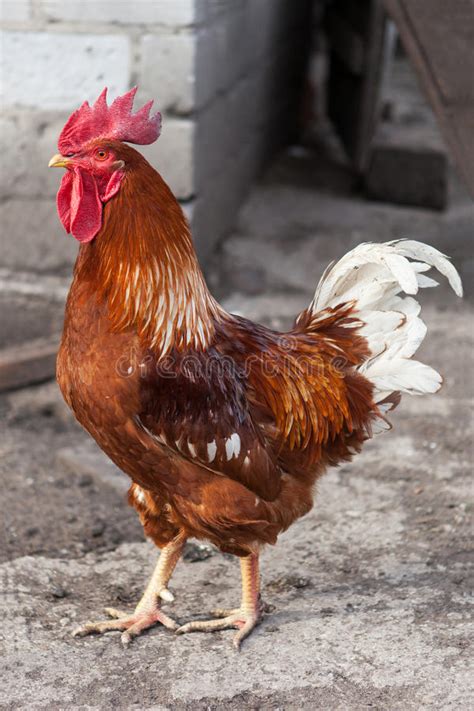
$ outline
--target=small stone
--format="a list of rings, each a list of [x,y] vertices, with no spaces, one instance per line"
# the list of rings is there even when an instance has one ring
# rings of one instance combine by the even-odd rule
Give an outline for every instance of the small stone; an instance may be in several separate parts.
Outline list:
[[[89,474],[82,474],[78,479],[78,485],[81,487],[87,487],[91,486],[93,482],[93,477]]]
[[[54,416],[55,415],[55,411],[53,405],[49,404],[44,404],[46,405],[41,406],[39,412],[39,414],[45,417],[49,418]]]
[[[303,589],[311,585],[310,579],[304,577],[288,575],[290,576],[283,576],[267,583],[266,588],[276,592],[288,592],[297,589]]]
[[[58,585],[54,585],[51,589],[51,594],[54,598],[61,599],[67,597],[68,593],[62,586]]]
[[[214,551],[208,546],[203,544],[187,543],[184,550],[183,559],[188,562],[198,562],[203,561],[209,558],[214,555]]]
[[[128,590],[118,584],[117,586],[112,586],[108,588],[110,593],[110,597],[124,603],[131,603],[134,599],[134,591]]]
[[[352,510],[348,510],[344,513],[351,518],[356,518],[360,517],[360,512],[358,511]]]
[[[92,536],[96,538],[102,536],[105,530],[106,526],[105,522],[99,521],[92,527],[91,532]]]
[[[277,632],[281,629],[278,626],[274,625],[268,625],[265,627],[265,631],[269,633]]]
[[[117,530],[113,530],[110,534],[109,536],[109,540],[110,544],[114,546],[118,546],[123,541],[123,537],[121,533]]]

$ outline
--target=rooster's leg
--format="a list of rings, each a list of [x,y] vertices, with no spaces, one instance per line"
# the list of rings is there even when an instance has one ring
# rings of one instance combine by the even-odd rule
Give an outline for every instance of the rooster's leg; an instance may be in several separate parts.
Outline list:
[[[239,649],[242,641],[248,636],[261,619],[263,608],[260,598],[259,589],[259,562],[257,553],[240,559],[242,580],[242,596],[240,608],[233,610],[215,610],[214,614],[220,619],[192,621],[182,626],[177,630],[178,634],[197,631],[214,631],[237,627],[238,631],[233,640],[234,646]]]
[[[180,535],[162,549],[158,562],[146,589],[135,610],[131,615],[112,608],[106,608],[105,612],[114,619],[96,622],[89,622],[73,631],[73,635],[81,637],[91,634],[100,634],[112,631],[122,631],[121,642],[125,647],[137,636],[147,629],[159,623],[171,630],[179,629],[177,623],[163,612],[160,607],[161,599],[170,603],[174,598],[167,586],[172,574],[181,555],[185,541],[184,537]]]

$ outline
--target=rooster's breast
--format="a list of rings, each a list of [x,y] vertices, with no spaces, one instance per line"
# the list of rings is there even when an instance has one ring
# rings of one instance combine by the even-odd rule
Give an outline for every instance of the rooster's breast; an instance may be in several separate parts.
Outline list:
[[[106,313],[90,299],[80,299],[81,294],[72,293],[68,301],[63,335],[57,359],[57,379],[64,398],[79,422],[92,436],[103,450],[129,474],[128,460],[133,461],[133,444],[130,440],[129,427],[134,415],[139,410],[140,396],[140,383],[139,366],[141,355],[141,347],[135,335],[130,332],[116,333],[112,332]]]

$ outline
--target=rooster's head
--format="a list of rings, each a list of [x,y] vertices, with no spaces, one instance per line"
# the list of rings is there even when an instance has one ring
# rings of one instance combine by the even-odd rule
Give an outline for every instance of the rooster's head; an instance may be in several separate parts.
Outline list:
[[[49,167],[62,167],[67,169],[57,195],[57,204],[59,216],[65,229],[81,242],[90,242],[101,229],[103,205],[118,192],[127,168],[127,157],[133,152],[123,142],[145,145],[152,143],[160,136],[161,116],[159,112],[150,116],[152,100],[132,115],[133,102],[137,89],[133,89],[107,106],[106,88],[91,107],[87,101],[70,116],[61,133],[58,143],[59,152],[50,160]]]

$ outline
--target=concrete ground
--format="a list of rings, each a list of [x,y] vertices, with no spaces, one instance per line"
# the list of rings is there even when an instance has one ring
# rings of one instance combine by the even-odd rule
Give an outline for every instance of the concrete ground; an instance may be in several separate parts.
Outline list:
[[[321,482],[314,510],[282,536],[277,546],[264,551],[262,565],[264,599],[275,608],[237,654],[231,647],[232,631],[179,637],[156,627],[124,652],[116,635],[73,640],[70,632],[80,622],[101,617],[104,605],[133,608],[157,557],[123,496],[127,481],[96,451],[63,404],[54,382],[4,395],[0,401],[4,429],[2,437],[2,513],[4,520],[1,545],[0,708],[5,709],[345,709],[468,709],[474,701],[470,661],[469,574],[472,515],[472,306],[443,287],[424,296],[428,335],[421,356],[445,374],[445,386],[437,396],[404,400],[392,418],[394,429],[369,443],[355,461],[330,472]],[[246,203],[237,232],[223,244],[209,279],[228,308],[282,329],[306,303],[326,262],[362,240],[408,236],[444,246],[467,276],[472,268],[467,240],[472,234],[472,208],[458,188],[447,214],[367,203],[355,192],[351,177],[336,164],[327,165],[319,152],[297,151],[278,162]],[[204,545],[190,544],[171,584],[177,600],[166,609],[181,622],[239,601],[238,562]],[[53,320],[58,319],[62,290],[60,279],[33,297],[20,288],[15,297],[19,304],[47,302]]]

